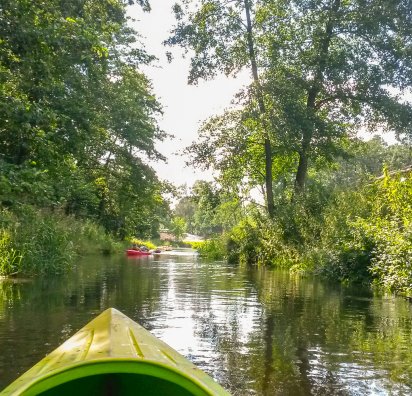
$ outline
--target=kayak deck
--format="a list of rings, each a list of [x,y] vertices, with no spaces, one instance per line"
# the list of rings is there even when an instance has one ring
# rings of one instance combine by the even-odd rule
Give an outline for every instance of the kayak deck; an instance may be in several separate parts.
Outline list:
[[[116,309],[110,308],[102,313],[59,347],[6,388],[1,395],[102,395],[172,395],[191,396],[230,395],[219,384],[176,351]]]

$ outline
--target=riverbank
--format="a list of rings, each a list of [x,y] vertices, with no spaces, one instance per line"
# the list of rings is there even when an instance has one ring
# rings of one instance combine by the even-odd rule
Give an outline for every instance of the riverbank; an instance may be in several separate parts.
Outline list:
[[[58,274],[66,271],[72,267],[79,256],[87,254],[109,254],[123,249],[124,243],[118,242],[106,232],[103,228],[92,221],[77,218],[55,211],[40,209],[30,205],[22,205],[12,211],[4,208],[0,211],[0,275],[5,276],[21,275]]]
[[[412,247],[412,173],[386,173],[382,176],[371,183],[361,185],[356,189],[335,191],[327,196],[316,195],[315,191],[278,206],[276,216],[272,220],[256,212],[246,217],[221,239],[226,249],[225,256],[232,262],[242,261],[251,264],[262,264],[280,268],[287,268],[295,272],[313,273],[334,280],[346,283],[373,283],[386,290],[408,297],[412,297],[412,271],[411,267]]]

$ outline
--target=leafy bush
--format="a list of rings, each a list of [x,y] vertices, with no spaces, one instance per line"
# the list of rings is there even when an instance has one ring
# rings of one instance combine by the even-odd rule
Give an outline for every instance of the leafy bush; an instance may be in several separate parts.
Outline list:
[[[202,246],[203,244],[204,246],[205,241],[186,241],[188,242],[184,242],[193,249],[197,250],[201,248]]]
[[[227,238],[226,244],[227,250],[227,257],[229,262],[240,262],[250,264],[258,264],[262,251],[261,234],[257,225],[257,221],[253,217],[248,217],[239,222],[239,224],[232,229]]]
[[[387,289],[411,296],[412,292],[412,264],[411,260],[412,254],[412,175],[409,171],[407,175],[400,173],[390,176],[386,171],[384,177],[377,180],[373,188],[375,195],[370,216],[365,219],[359,219],[355,224],[373,243],[372,256],[370,266],[370,272],[376,279],[376,283]]]
[[[370,280],[371,274],[369,270],[373,241],[360,229],[356,225],[359,218],[367,218],[370,214],[370,197],[362,191],[347,191],[337,192],[323,211],[319,236],[311,245],[305,249],[302,259],[298,266],[301,269],[308,270],[335,280],[346,281],[364,282]]]
[[[373,279],[375,283],[388,290],[411,296],[412,292],[412,175],[401,173],[390,175],[386,171],[384,176],[365,186],[357,192],[344,192],[336,195],[333,203],[328,206],[324,212],[321,237],[317,246],[308,249],[299,267],[309,269],[331,278],[346,281],[369,281]]]
[[[94,253],[111,254],[123,249],[123,244],[115,240],[111,235],[107,233],[104,227],[89,220],[79,220],[72,217],[67,217],[63,219],[67,225],[71,235],[71,239],[74,243],[77,254]]]
[[[18,220],[18,225],[14,233],[14,243],[22,253],[23,258],[21,262],[21,272],[41,274],[44,273],[60,273],[70,266],[76,253],[74,245],[69,236],[70,232],[59,220],[59,216],[51,213],[34,210],[34,208],[29,206],[25,206],[20,208],[17,214]]]
[[[225,254],[226,250],[224,244],[223,238],[214,238],[216,239],[211,239],[200,242],[191,242],[192,247],[196,249],[200,256],[213,260],[220,260],[225,258]]]
[[[264,264],[291,268],[296,271],[313,272],[329,278],[346,282],[370,282],[371,280],[387,289],[412,296],[412,176],[400,173],[391,175],[386,175],[353,191],[336,191],[323,198],[317,189],[299,197],[292,202],[285,201],[277,207],[276,215],[273,221],[256,214],[241,221],[229,234],[227,249],[227,258],[232,261],[242,261],[252,264]],[[320,206],[316,201],[318,197],[324,200]]]

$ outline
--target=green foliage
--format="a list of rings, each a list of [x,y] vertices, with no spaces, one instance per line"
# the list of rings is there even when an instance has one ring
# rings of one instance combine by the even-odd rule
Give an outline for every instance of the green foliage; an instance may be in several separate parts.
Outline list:
[[[195,182],[189,195],[183,196],[177,205],[174,211],[176,216],[181,218],[185,222],[186,232],[197,234],[206,237],[217,235],[229,230],[239,221],[242,216],[242,212],[241,197],[232,192],[230,193],[219,187],[217,183],[208,182],[201,180]],[[175,226],[172,219],[171,230],[173,230]],[[181,225],[183,228],[183,221]]]
[[[75,254],[75,250],[72,242],[69,237],[69,233],[64,229],[52,218],[47,217],[39,221],[35,226],[31,226],[32,223],[25,223],[24,227],[19,235],[19,243],[21,244],[24,257],[22,268],[22,272],[38,274],[47,273],[62,273],[72,264]]]
[[[79,254],[108,253],[121,250],[122,246],[116,242],[102,227],[88,220],[81,220],[56,212],[51,212],[47,210],[39,210],[32,206],[24,205],[17,211],[1,210],[0,215],[0,265],[0,275],[20,274],[33,275],[39,275],[47,273],[57,274],[62,273],[72,268]]]
[[[259,229],[256,222],[251,218],[245,218],[236,226],[231,231],[227,240],[227,255],[229,262],[243,262],[249,264],[258,264],[262,248]]]
[[[221,224],[221,230],[232,227],[228,243],[228,257],[232,260],[292,267],[297,270],[313,271],[344,281],[369,281],[373,276],[382,286],[407,294],[412,294],[410,269],[411,239],[410,180],[403,174],[376,180],[385,162],[393,172],[411,165],[411,150],[407,144],[388,147],[379,137],[365,143],[353,137],[360,128],[373,132],[389,129],[407,141],[411,135],[412,105],[403,99],[411,81],[411,58],[409,38],[412,27],[411,15],[405,1],[386,2],[381,0],[361,2],[284,0],[222,2],[211,0],[184,0],[175,5],[176,26],[166,44],[179,45],[191,53],[190,82],[211,78],[220,72],[230,75],[251,64],[254,71],[254,82],[238,95],[238,108],[208,120],[199,131],[199,139],[188,148],[194,165],[217,170],[220,187],[240,196],[244,184],[249,189],[264,186],[269,192],[265,177],[273,172],[275,213],[269,221],[260,213],[246,216],[244,210],[234,224],[223,227],[230,204],[223,199],[220,192],[205,189],[197,200],[192,220],[205,235],[220,231],[211,229],[214,224]],[[270,170],[263,146],[268,138],[273,157]],[[266,205],[271,204],[267,193]],[[254,23],[248,24],[250,15]]]
[[[409,168],[403,171],[385,172],[384,176],[377,178],[373,181],[365,183],[365,174],[359,174],[361,184],[352,173],[354,189],[338,189],[330,177],[323,178],[324,186],[314,179],[308,186],[307,192],[291,201],[279,199],[275,218],[271,220],[257,214],[243,220],[232,229],[227,247],[228,251],[227,256],[232,261],[242,261],[254,264],[264,264],[290,268],[295,271],[307,271],[345,282],[368,282],[372,280],[385,289],[407,295],[412,295],[411,281],[412,275],[410,259],[412,251],[412,179],[411,172]],[[342,172],[339,167],[330,172]],[[345,180],[341,180],[342,185],[348,187]],[[324,169],[319,175],[327,175]]]
[[[17,273],[19,269],[22,257],[13,247],[10,233],[6,230],[0,230],[0,275],[5,275],[5,276]]]
[[[194,228],[195,233],[204,236],[210,236],[215,233],[221,231],[215,224],[214,219],[215,215],[215,211],[220,202],[220,192],[217,186],[212,183],[204,181],[197,181],[192,188],[192,199],[196,206],[196,209],[193,216]]]
[[[376,197],[373,203],[371,214],[368,219],[359,219],[355,224],[369,239],[373,241],[374,249],[372,250],[371,271],[380,285],[393,291],[397,291],[410,296],[412,295],[412,272],[411,268],[412,246],[412,175],[409,171],[405,173],[397,173],[391,176],[386,171],[384,176],[376,182],[373,187]]]
[[[95,254],[104,254],[106,255],[116,253],[123,250],[124,246],[124,243],[120,242],[111,235],[100,225],[88,219],[81,220],[71,217],[63,217],[58,220],[63,223],[66,229],[70,230],[69,237],[74,246],[76,253],[80,255]]]
[[[24,0],[2,2],[0,20],[1,43],[0,50],[0,193],[0,204],[16,209],[22,204],[36,205],[41,208],[64,210],[66,214],[90,219],[121,239],[137,232],[155,234],[160,220],[167,211],[167,204],[161,195],[164,188],[148,164],[148,160],[158,160],[164,158],[156,151],[156,142],[167,136],[157,125],[156,117],[161,113],[161,107],[152,93],[150,83],[137,67],[154,59],[136,44],[136,33],[127,24],[126,3],[120,0],[92,2],[61,1],[29,2]],[[137,1],[145,10],[149,9],[147,1]]]
[[[201,246],[206,242],[204,241],[190,241],[186,242],[191,248],[197,250],[201,248]]]
[[[363,190],[357,191],[335,191],[327,205],[319,212],[317,237],[306,250],[300,261],[295,268],[301,270],[313,271],[329,278],[342,281],[366,282],[370,280],[371,275],[369,271],[372,243],[360,230],[353,226],[354,222],[361,217],[368,217],[370,213],[370,198]]]
[[[24,273],[41,274],[46,272],[51,273],[58,273],[62,272],[71,264],[75,254],[75,250],[69,238],[69,232],[63,225],[59,223],[55,215],[45,214],[35,211],[32,207],[21,207],[19,213],[12,214],[4,211],[1,214],[1,227],[3,235],[8,235],[9,241],[4,250],[7,250],[9,256],[18,250],[21,260],[14,266],[13,271],[6,271],[3,273]]]
[[[176,239],[177,240],[181,240],[183,237],[186,231],[187,227],[185,219],[181,217],[177,216],[176,216],[171,219],[170,230],[170,232],[173,234]]]
[[[196,249],[201,257],[206,258],[212,260],[222,260],[225,256],[226,250],[224,244],[224,240],[221,238],[216,238],[203,241],[191,242],[189,243],[193,249]]]
[[[143,246],[147,247],[150,250],[157,248],[155,247],[157,246],[150,241],[146,241],[135,238],[131,238],[130,241],[130,243],[137,245],[138,247]]]
[[[185,150],[191,157],[192,165],[206,169],[212,168],[220,173],[219,181],[225,187],[230,188],[235,190],[239,189],[239,185],[246,182],[248,186],[254,186],[264,184],[264,158],[261,141],[258,135],[260,132],[257,124],[253,118],[255,114],[251,112],[237,110],[225,112],[223,115],[212,117],[200,127],[198,139]]]
[[[183,218],[186,224],[186,231],[190,233],[195,233],[194,217],[197,206],[192,196],[183,196],[179,201],[176,206],[173,212],[175,216]]]
[[[398,0],[389,3],[382,1],[351,2],[333,1],[283,0],[222,2],[206,0],[186,0],[175,6],[176,26],[166,44],[181,46],[191,53],[192,58],[189,81],[195,83],[200,79],[208,79],[220,72],[233,75],[240,69],[253,64],[250,43],[255,46],[254,54],[259,75],[259,82],[254,77],[254,83],[238,96],[243,107],[212,118],[201,128],[199,139],[188,148],[193,155],[192,163],[220,171],[223,181],[238,185],[246,181],[254,186],[263,185],[262,180],[268,173],[265,165],[269,164],[262,151],[265,134],[269,137],[273,160],[272,168],[283,167],[283,169],[272,169],[279,182],[288,184],[298,193],[302,192],[306,184],[310,165],[320,161],[330,161],[341,147],[343,141],[351,137],[359,127],[375,132],[377,127],[393,131],[399,136],[411,136],[412,105],[402,99],[402,94],[407,92],[411,77],[410,69],[411,59],[408,40],[412,26],[412,19],[405,2]],[[251,12],[253,30],[245,22],[248,7]]]
[[[386,174],[371,184],[364,185],[360,191],[347,191],[336,194],[333,201],[323,210],[322,219],[319,229],[320,235],[318,242],[313,244],[309,243],[307,237],[303,241],[305,249],[301,256],[301,261],[297,263],[296,268],[314,271],[331,278],[343,281],[359,281],[364,282],[374,279],[376,283],[386,289],[406,295],[412,295],[411,283],[412,275],[410,268],[410,260],[412,249],[411,225],[412,179],[409,171],[405,172],[396,172],[392,175]]]

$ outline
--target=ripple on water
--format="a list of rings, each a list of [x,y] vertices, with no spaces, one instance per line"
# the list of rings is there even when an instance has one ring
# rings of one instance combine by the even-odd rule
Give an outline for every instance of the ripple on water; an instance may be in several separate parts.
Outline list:
[[[187,251],[178,251],[161,257],[130,260],[126,258],[89,258],[66,278],[46,279],[0,288],[0,387],[1,389],[20,372],[24,371],[67,337],[107,307],[114,306],[139,322],[226,386],[234,396],[259,395],[334,395],[411,394],[409,386],[412,382],[412,352],[410,348],[412,323],[410,306],[400,299],[375,296],[367,289],[351,289],[310,278],[292,276],[284,271],[273,271],[235,266],[221,262],[207,263]]]

